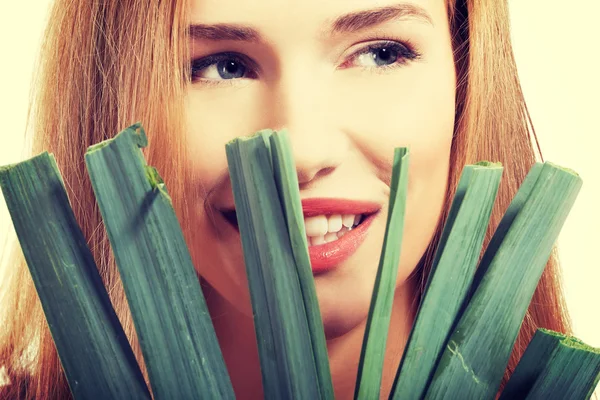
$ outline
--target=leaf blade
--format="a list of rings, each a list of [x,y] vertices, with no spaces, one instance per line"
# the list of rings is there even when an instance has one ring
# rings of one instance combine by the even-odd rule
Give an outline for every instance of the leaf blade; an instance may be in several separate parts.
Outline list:
[[[307,317],[320,391],[322,399],[333,399],[334,395],[323,323],[321,315],[308,251],[304,223],[304,216],[298,189],[299,185],[293,155],[291,151],[291,145],[287,131],[280,131],[273,134],[270,138],[273,160],[275,179],[281,198],[296,266]]]
[[[522,321],[541,274],[545,267],[554,243],[581,187],[581,179],[575,174],[549,162],[532,168],[515,199],[509,208],[497,233],[498,238],[491,240],[497,245],[488,247],[483,259],[474,283],[474,293],[456,325],[443,353],[425,398],[436,399],[459,393],[467,398],[493,398],[499,386]],[[490,263],[484,266],[483,261]]]
[[[283,210],[274,178],[273,161],[269,136],[273,131],[263,131],[249,138],[238,138],[227,144],[226,148],[245,262],[250,288],[263,380],[264,398],[287,398],[314,399],[320,396],[319,383],[300,284]]]
[[[71,390],[75,399],[116,398],[149,399],[150,394],[129,343],[110,301],[94,260],[71,208],[60,172],[52,155],[45,152],[27,161],[0,169],[0,184],[22,249]]]
[[[375,282],[362,346],[354,397],[357,399],[368,399],[379,398],[382,371],[389,326],[391,315],[403,234],[407,192],[408,188],[409,152],[407,148],[396,148],[394,154],[394,159],[388,213],[385,236],[382,248],[379,265]]]
[[[175,398],[192,398],[204,395],[233,399],[234,393],[193,264],[166,188],[156,169],[147,166],[140,148],[148,144],[142,125],[136,124],[119,133],[115,138],[91,147],[84,157],[121,277],[150,378],[154,396],[158,399]]]
[[[575,338],[545,329],[538,329],[514,371],[499,400],[544,399],[577,399],[586,400],[590,398],[600,378],[600,349],[592,348]]]
[[[439,352],[443,347],[470,287],[500,183],[503,168],[497,164],[486,163],[481,165],[467,165],[463,170],[432,266],[430,277],[393,385],[391,396],[395,399],[406,398],[420,399],[423,395],[438,359]]]

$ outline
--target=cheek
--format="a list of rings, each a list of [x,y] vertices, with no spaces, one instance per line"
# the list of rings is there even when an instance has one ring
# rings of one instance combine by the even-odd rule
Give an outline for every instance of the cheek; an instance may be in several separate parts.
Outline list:
[[[251,313],[246,307],[250,304],[247,291],[247,284],[243,270],[243,259],[232,257],[230,249],[222,242],[221,237],[213,222],[214,215],[203,206],[209,190],[220,187],[227,176],[227,163],[225,144],[236,137],[247,135],[262,128],[264,122],[258,110],[261,106],[260,97],[253,88],[246,88],[234,94],[235,88],[224,88],[212,89],[208,88],[196,89],[192,88],[189,93],[186,114],[188,131],[186,136],[187,174],[190,178],[186,185],[190,193],[186,205],[192,228],[188,234],[192,258],[199,274],[239,309]]]
[[[243,88],[205,88],[191,89],[188,97],[187,112],[188,131],[187,136],[187,151],[191,162],[190,166],[192,174],[201,179],[206,187],[213,187],[217,178],[227,169],[227,163],[225,149],[225,144],[236,137],[248,135],[265,127],[264,113],[258,111],[265,108],[262,103],[258,85],[251,84]]]
[[[354,96],[352,101],[339,100],[345,109],[342,113],[346,116],[346,131],[352,132],[355,142],[380,165],[380,176],[389,178],[394,147],[410,147],[409,184],[401,263],[397,282],[401,285],[417,266],[435,231],[442,209],[446,193],[455,114],[455,83],[454,66],[450,58],[422,64],[414,64],[403,69],[371,78],[360,87],[355,89],[361,96]]]
[[[434,154],[440,149],[446,149],[453,130],[455,107],[455,87],[454,68],[452,64],[446,63],[442,65],[415,64],[403,67],[398,70],[362,79],[353,79],[358,82],[352,85],[352,91],[361,95],[350,95],[349,85],[339,82],[347,89],[339,91],[338,102],[338,114],[343,116],[340,124],[346,126],[346,130],[352,132],[356,141],[373,153],[391,162],[391,148],[402,146],[412,147],[412,153],[420,157],[426,154]]]

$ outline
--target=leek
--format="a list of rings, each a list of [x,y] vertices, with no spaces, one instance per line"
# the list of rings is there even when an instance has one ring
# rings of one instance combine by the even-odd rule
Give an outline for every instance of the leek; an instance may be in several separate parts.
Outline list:
[[[386,232],[383,244],[364,335],[354,395],[356,399],[375,399],[379,397],[384,358],[396,284],[402,239],[404,230],[404,222],[406,207],[406,199],[408,188],[409,152],[407,148],[399,148],[395,150],[386,227]]]
[[[188,251],[167,190],[156,170],[147,166],[140,148],[147,146],[146,134],[140,125],[136,124],[124,130],[114,138],[91,147],[86,153],[85,158],[92,184],[119,270],[150,379],[155,399],[188,399],[206,396],[210,398],[233,399],[234,393],[194,266]]]
[[[513,346],[532,296],[549,257],[555,241],[581,187],[581,179],[575,173],[548,163],[535,165],[527,176],[500,224],[484,256],[476,274],[468,303],[460,314],[444,349],[425,399],[443,399],[454,393],[461,393],[462,398],[491,399],[495,396],[503,375]]]
[[[117,398],[140,399],[150,399],[150,394],[129,343],[111,303],[81,229],[76,220],[68,199],[64,184],[53,155],[45,152],[29,160],[10,166],[0,168],[0,184],[22,249],[63,367],[71,391],[75,399]]]
[[[439,243],[423,298],[403,355],[390,398],[399,399],[403,398],[418,399],[423,395],[430,377],[434,370],[440,350],[444,347],[447,337],[471,284],[499,186],[503,170],[500,165],[483,162],[475,165],[467,165],[464,169]]]
[[[600,349],[596,349],[586,345],[577,339],[543,329],[538,329],[503,391],[500,400],[519,400],[556,399],[585,400],[589,399],[600,378]]]
[[[477,262],[502,173],[501,165],[485,162],[465,167],[434,260],[424,295],[389,397],[410,399],[435,398],[493,399],[496,393],[523,318],[561,227],[582,185],[576,173],[549,163],[534,165],[506,212],[477,268]],[[136,123],[114,138],[90,147],[84,157],[121,277],[156,398],[234,398],[233,390],[194,268],[166,188],[157,170],[147,165],[140,149],[148,144],[144,130]],[[324,333],[308,251],[297,177],[287,133],[264,130],[250,137],[236,139],[226,145],[226,149],[253,310],[265,398],[334,399]],[[0,184],[73,395],[76,399],[109,398],[148,399],[150,395],[69,204],[63,182],[52,155],[45,153],[22,163],[0,168]],[[600,376],[600,352],[573,338],[539,329],[503,392],[503,399],[584,399],[590,396]],[[386,232],[368,314],[354,397],[362,399],[378,399],[402,239],[408,177],[408,151],[404,147],[395,150]]]
[[[320,381],[314,354],[307,314],[292,244],[274,177],[270,140],[271,131],[263,131],[249,138],[239,138],[227,144],[226,148],[237,216],[251,296],[263,381],[264,398],[316,399],[321,397]]]

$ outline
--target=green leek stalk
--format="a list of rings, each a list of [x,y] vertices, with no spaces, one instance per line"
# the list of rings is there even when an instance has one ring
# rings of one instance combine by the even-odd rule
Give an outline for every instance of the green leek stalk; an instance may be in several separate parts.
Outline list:
[[[308,249],[302,206],[298,189],[299,183],[288,134],[286,130],[278,132],[273,132],[270,138],[270,144],[274,176],[283,209],[296,266],[303,300],[307,315],[308,324],[319,384],[321,399],[333,399],[334,395],[324,331]]]
[[[379,397],[388,332],[391,316],[403,235],[408,187],[409,165],[409,152],[407,148],[396,148],[394,154],[394,158],[385,236],[382,249],[363,340],[354,397],[358,399],[375,399]]]
[[[156,170],[146,164],[141,149],[147,145],[147,138],[140,124],[125,129],[114,138],[88,148],[85,159],[93,187],[121,277],[150,379],[155,399],[187,399],[204,397],[209,398],[234,399],[233,389],[201,289],[200,284],[167,190]]]
[[[550,163],[534,165],[511,203],[473,275],[502,172],[500,165],[485,162],[465,167],[437,250],[426,289],[389,397],[413,399],[494,398],[526,310],[558,234],[581,187],[581,179],[573,172]],[[144,131],[137,123],[112,139],[88,148],[86,163],[127,296],[155,398],[235,398],[198,280],[165,184],[155,169],[147,165],[140,149],[148,144]],[[308,253],[297,177],[287,133],[265,130],[250,138],[239,138],[227,144],[226,149],[251,296],[265,398],[334,399],[322,322]],[[0,184],[74,398],[78,399],[117,398],[147,399],[151,397],[67,198],[63,182],[52,155],[45,153],[25,162],[0,168]],[[502,399],[584,399],[590,396],[600,376],[600,352],[573,338],[539,329],[506,387]],[[408,175],[408,150],[396,148],[386,230],[360,357],[355,398],[378,399],[384,355],[401,246]]]
[[[75,399],[119,398],[136,399],[150,399],[150,394],[127,338],[113,308],[81,229],[76,220],[65,190],[64,184],[53,155],[45,152],[29,160],[13,165],[0,168],[0,184],[21,246],[71,391]]]
[[[239,138],[225,145],[235,203],[253,309],[256,334],[263,380],[264,397],[276,399],[288,398],[312,400],[320,398],[329,390],[320,387],[321,381],[317,366],[310,332],[308,311],[303,297],[299,271],[294,252],[274,175],[273,158],[271,151],[270,131],[263,131],[249,138]],[[289,216],[295,210],[289,210]],[[296,246],[304,244],[296,242]]]
[[[453,394],[460,393],[462,398],[493,399],[498,389],[524,316],[557,237],[581,187],[581,178],[574,173],[548,162],[544,164],[537,163],[530,171],[497,229],[476,273],[468,302],[457,318],[425,397],[427,399],[444,399]]]
[[[554,399],[586,400],[590,398],[600,378],[600,350],[588,346],[576,338],[570,337],[551,331],[543,329],[538,329],[503,391],[500,400],[521,400]]]
[[[447,337],[473,280],[473,275],[480,255],[483,242],[502,176],[503,169],[500,164],[483,162],[473,165],[467,165],[463,170],[432,266],[425,292],[399,367],[390,397],[396,399],[418,399],[422,397],[438,359],[438,355],[445,345]]]

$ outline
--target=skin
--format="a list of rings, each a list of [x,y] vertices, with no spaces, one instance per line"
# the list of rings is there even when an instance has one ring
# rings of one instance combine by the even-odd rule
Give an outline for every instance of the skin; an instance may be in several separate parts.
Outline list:
[[[188,203],[193,229],[191,236],[192,257],[203,280],[207,301],[238,398],[261,398],[261,379],[239,234],[228,225],[217,210],[234,207],[223,144],[236,137],[247,135],[264,128],[287,128],[292,143],[302,199],[322,197],[375,201],[382,207],[363,245],[346,261],[330,272],[314,276],[326,333],[336,398],[352,398],[365,324],[385,230],[394,147],[410,147],[409,187],[404,234],[394,305],[383,376],[382,395],[387,396],[415,315],[410,311],[415,298],[415,280],[408,280],[431,240],[442,209],[447,182],[454,122],[456,77],[444,0],[416,0],[408,3],[419,7],[429,17],[405,16],[355,31],[330,34],[332,21],[348,13],[398,5],[392,0],[250,0],[192,0],[191,24],[233,24],[255,29],[261,37],[252,41],[210,39],[198,37],[190,40],[194,80],[189,85],[187,106],[189,169],[195,200]],[[225,57],[223,62],[206,66],[205,57],[224,52],[241,53],[240,60]],[[394,44],[411,44],[407,51]],[[233,61],[228,71],[223,68]]]

